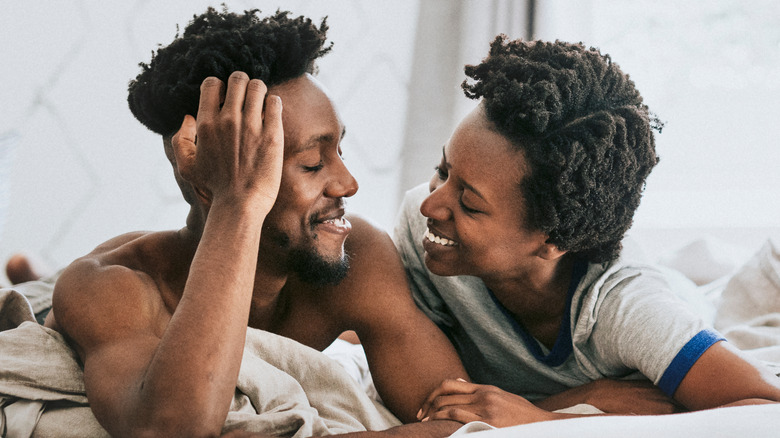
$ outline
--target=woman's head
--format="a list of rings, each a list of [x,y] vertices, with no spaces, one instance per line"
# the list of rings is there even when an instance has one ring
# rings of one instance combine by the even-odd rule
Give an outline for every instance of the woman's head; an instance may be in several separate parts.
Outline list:
[[[484,106],[480,105],[461,121],[442,150],[442,158],[430,182],[430,193],[419,208],[428,219],[428,230],[424,239],[425,263],[429,270],[438,275],[470,275],[477,276],[488,282],[509,277],[523,277],[530,272],[538,272],[544,260],[557,259],[561,254],[554,245],[546,243],[547,235],[530,227],[523,212],[527,211],[520,183],[528,173],[522,151],[517,150],[509,139],[498,132],[486,117]]]
[[[508,41],[503,35],[492,42],[489,56],[478,65],[466,67],[466,74],[472,79],[463,82],[463,88],[468,97],[482,100],[487,120],[520,152],[528,169],[520,183],[524,207],[524,221],[530,229],[541,231],[548,236],[548,242],[567,252],[594,262],[614,260],[620,253],[622,238],[630,226],[648,175],[657,162],[649,112],[634,84],[608,56],[580,44],[541,42]]]

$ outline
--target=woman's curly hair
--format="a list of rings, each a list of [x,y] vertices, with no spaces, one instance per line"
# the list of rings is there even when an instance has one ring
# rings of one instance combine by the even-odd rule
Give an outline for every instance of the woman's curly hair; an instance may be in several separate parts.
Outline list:
[[[482,98],[488,119],[523,155],[531,170],[520,184],[528,209],[525,218],[531,228],[543,231],[558,248],[594,263],[610,261],[619,257],[622,238],[631,225],[634,213],[639,204],[647,176],[657,163],[653,128],[661,129],[661,125],[649,112],[634,84],[607,55],[603,55],[596,49],[559,41],[553,42],[508,40],[502,34],[492,42],[489,54],[479,65],[465,67],[467,78],[462,85],[467,97],[474,99]]]
[[[305,17],[290,18],[288,11],[278,11],[269,17],[260,18],[258,9],[246,11],[242,14],[228,12],[226,6],[221,13],[210,6],[206,12],[193,18],[180,37],[177,33],[173,42],[153,53],[150,64],[141,63],[142,71],[129,85],[128,104],[133,115],[149,129],[164,136],[171,136],[178,130],[185,115],[196,115],[198,109],[201,83],[207,76],[216,76],[225,82],[233,71],[243,71],[251,77],[263,80],[269,87],[308,73],[315,73],[315,60],[330,51],[332,44],[325,46],[328,27],[324,18],[318,26]]]

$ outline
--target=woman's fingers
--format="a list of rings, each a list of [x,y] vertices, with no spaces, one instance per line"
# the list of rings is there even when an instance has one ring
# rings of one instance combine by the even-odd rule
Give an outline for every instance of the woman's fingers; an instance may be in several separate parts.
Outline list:
[[[464,406],[451,407],[439,410],[431,414],[431,416],[424,419],[421,421],[436,420],[451,420],[465,424],[474,421],[483,421],[483,417],[471,410],[472,406],[468,405],[462,405]]]
[[[417,416],[419,420],[425,418],[431,410],[433,404],[436,399],[442,396],[457,394],[473,394],[478,389],[480,385],[467,382],[462,379],[446,379],[439,386],[431,392],[424,402]]]
[[[423,415],[423,420],[434,415],[438,412],[445,411],[458,407],[462,407],[470,405],[475,402],[475,394],[455,394],[453,395],[441,395],[433,400],[427,413]]]

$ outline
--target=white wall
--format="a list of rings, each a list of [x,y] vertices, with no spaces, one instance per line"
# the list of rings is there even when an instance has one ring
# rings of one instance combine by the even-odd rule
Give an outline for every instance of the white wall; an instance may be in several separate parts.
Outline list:
[[[135,121],[126,106],[126,87],[159,42],[166,45],[194,14],[223,1],[189,0],[148,1],[94,0],[26,1],[0,0],[0,82],[0,139],[15,133],[17,140],[10,176],[0,171],[0,207],[4,193],[9,195],[4,227],[0,210],[0,265],[16,251],[35,253],[53,267],[60,267],[106,239],[130,230],[181,228],[187,209],[181,200],[159,139]],[[665,0],[628,2],[621,0],[543,0],[538,4],[537,37],[548,39],[582,40],[609,53],[635,80],[651,108],[668,124],[657,138],[662,161],[651,177],[635,226],[640,228],[749,227],[776,227],[780,226],[779,163],[780,69],[780,3],[769,0]],[[349,128],[344,147],[347,163],[362,186],[348,208],[390,228],[399,200],[402,150],[419,0],[380,1],[342,0],[283,1],[284,9],[317,18],[328,14],[334,50],[320,62],[320,79],[329,87]],[[453,26],[462,26],[464,39],[478,38],[469,26],[479,26],[485,11],[514,10],[509,0],[463,0],[467,16]],[[277,9],[277,1],[227,1],[232,11],[257,7],[269,13]],[[468,46],[486,54],[490,39],[466,42]],[[459,110],[472,105],[454,84]],[[10,147],[0,140],[0,169]],[[446,137],[429,145],[438,151]],[[498,22],[484,28],[505,31]]]
[[[667,125],[656,138],[661,162],[649,178],[645,196],[636,217],[635,228],[689,228],[780,227],[780,173],[777,169],[780,161],[780,28],[780,3],[772,0],[665,0],[643,1],[603,0],[546,0],[540,3],[537,37],[584,42],[609,54],[634,80],[649,106]]]
[[[183,29],[190,18],[211,3],[219,7],[221,1],[188,0],[146,1],[1,1],[0,23],[0,83],[0,137],[16,134],[11,175],[0,173],[0,197],[6,185],[10,198],[4,226],[0,225],[0,264],[18,250],[35,254],[52,267],[61,267],[108,238],[125,232],[142,229],[171,229],[183,226],[187,210],[175,184],[158,136],[147,131],[133,118],[126,105],[127,82],[139,73],[138,62],[147,61],[158,43],[167,44],[174,38],[177,23]],[[389,228],[395,214],[396,184],[413,41],[418,9],[417,0],[384,2],[342,1],[285,1],[282,8],[317,19],[327,15],[331,29],[328,36],[335,44],[333,51],[320,61],[320,80],[330,89],[347,125],[343,154],[362,188],[347,206]],[[239,11],[255,7],[272,14],[279,7],[276,1],[227,1],[230,10]]]

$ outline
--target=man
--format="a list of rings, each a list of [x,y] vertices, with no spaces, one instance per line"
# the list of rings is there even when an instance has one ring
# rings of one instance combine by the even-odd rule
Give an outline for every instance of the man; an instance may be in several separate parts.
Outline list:
[[[64,334],[83,365],[86,391],[94,416],[111,435],[212,436],[220,434],[236,388],[248,324],[322,350],[346,330],[354,330],[364,345],[378,391],[389,408],[403,421],[412,421],[426,396],[445,378],[467,377],[447,338],[414,306],[395,247],[387,235],[360,218],[345,219],[344,199],[355,194],[359,186],[342,161],[340,143],[346,131],[325,90],[313,76],[315,59],[329,51],[324,45],[327,26],[280,12],[261,20],[255,11],[238,14],[210,10],[194,19],[180,37],[159,51],[130,85],[128,102],[135,118],[163,137],[164,148],[183,194],[191,207],[185,227],[178,231],[132,233],[116,237],[70,265],[59,277],[53,295],[53,307],[44,324]],[[453,424],[443,423],[444,431],[454,431]]]

